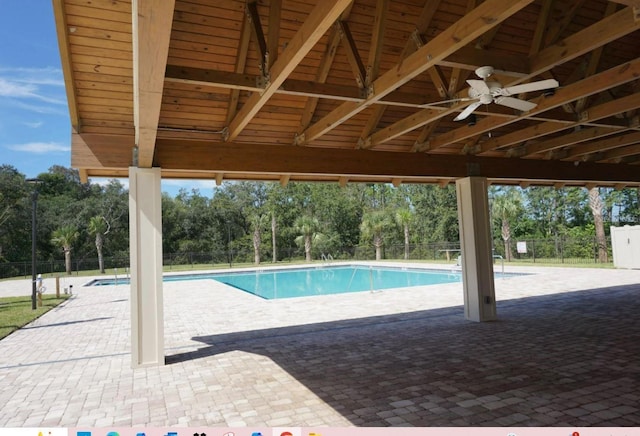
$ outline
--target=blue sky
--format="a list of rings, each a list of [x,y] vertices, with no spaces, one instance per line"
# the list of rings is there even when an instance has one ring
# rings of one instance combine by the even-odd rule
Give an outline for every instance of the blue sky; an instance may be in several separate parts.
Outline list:
[[[71,130],[63,75],[61,67],[51,0],[9,0],[3,2],[0,17],[0,93],[0,164],[11,164],[27,177],[34,177],[55,165],[70,166],[70,134]],[[162,190],[174,195],[181,186],[187,189],[198,188],[202,195],[211,196],[215,184],[211,181],[163,181]],[[120,181],[126,184],[126,179]],[[91,180],[100,183],[104,181]]]

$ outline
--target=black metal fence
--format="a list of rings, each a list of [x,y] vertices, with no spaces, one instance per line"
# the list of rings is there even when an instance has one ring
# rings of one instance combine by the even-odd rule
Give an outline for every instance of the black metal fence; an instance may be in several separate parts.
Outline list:
[[[598,263],[598,246],[595,238],[557,238],[555,239],[541,239],[515,240],[511,241],[512,259],[519,262],[562,264],[591,263]],[[209,265],[213,268],[234,266],[240,264],[249,265],[254,263],[254,250],[236,250],[232,249],[205,253],[188,252],[163,254],[163,263],[166,269],[185,269]],[[459,243],[441,242],[440,243],[416,244],[409,246],[408,259],[416,261],[425,260],[455,262],[460,252]],[[325,253],[314,250],[313,260],[374,260],[376,252],[373,245],[344,247]],[[0,278],[19,277],[31,277],[31,261],[0,263]],[[105,271],[109,274],[125,274],[129,266],[129,256],[104,258]],[[37,261],[37,273],[65,275],[65,263],[63,259]],[[284,247],[278,249],[278,263],[284,263],[305,260],[304,249],[297,247]],[[99,269],[97,257],[87,257],[72,260],[72,275],[82,271],[95,271]],[[405,246],[400,244],[383,247],[380,252],[384,260],[403,260],[405,255]],[[500,239],[494,241],[494,256],[506,258],[504,242]],[[272,253],[265,249],[261,254],[261,264],[272,264]],[[609,262],[612,262],[609,240]]]

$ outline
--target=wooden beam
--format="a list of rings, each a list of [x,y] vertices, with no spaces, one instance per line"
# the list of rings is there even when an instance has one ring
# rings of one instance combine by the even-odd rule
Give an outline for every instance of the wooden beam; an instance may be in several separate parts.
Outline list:
[[[251,1],[246,4],[245,10],[249,23],[251,29],[251,33],[256,44],[256,50],[259,57],[259,61],[258,65],[262,75],[267,76],[269,69],[267,63],[268,63],[267,56],[267,45],[257,7],[257,1]]]
[[[133,77],[134,87],[134,112],[135,142],[138,148],[138,166],[142,168],[148,168],[152,166],[154,155],[164,82],[164,77],[167,61],[174,10],[175,0],[133,0],[132,6]]]
[[[336,23],[333,27],[332,32],[329,38],[329,42],[325,50],[316,75],[316,82],[321,83],[325,83],[327,77],[333,63],[337,49],[341,39],[342,34],[338,24]],[[316,109],[319,97],[309,97],[306,102],[302,113],[300,125],[300,132],[307,128],[311,122]]]
[[[400,56],[401,63],[405,58],[424,45],[422,34],[427,31],[434,15],[440,3],[440,0],[426,1],[418,20],[415,29],[406,41],[404,48]],[[373,110],[361,133],[359,144],[365,144],[365,139],[369,137],[375,130],[379,122],[383,117],[386,107],[377,105]],[[441,98],[448,98],[447,93],[447,88],[441,80],[436,84],[439,77],[431,77]],[[431,73],[433,68],[426,70]]]
[[[270,71],[270,81],[263,93],[255,93],[251,95],[228,127],[228,140],[233,141],[266,103],[300,62],[351,2],[351,0],[327,0],[317,4],[303,24],[291,40],[283,52],[276,61]]]
[[[245,69],[249,45],[251,33],[251,26],[248,15],[245,14],[245,19],[243,20],[239,43],[234,69],[235,73],[242,74]],[[226,121],[225,125],[228,125],[235,116],[237,112],[237,107],[239,100],[240,89],[232,89],[230,93],[229,104],[228,104]],[[168,71],[171,66],[167,66]]]
[[[571,22],[577,12],[584,2],[584,0],[566,0],[558,4],[562,7],[562,10],[558,16],[554,17],[551,21],[551,25],[545,30],[544,46],[548,46],[554,43],[558,40],[562,33]]]
[[[351,178],[351,176],[381,176],[400,179],[407,182],[416,177],[450,178],[465,177],[472,173],[493,179],[542,180],[565,182],[621,182],[640,183],[640,173],[635,166],[584,163],[576,167],[573,162],[545,161],[542,166],[538,160],[498,158],[483,158],[475,156],[418,154],[409,152],[393,152],[335,149],[330,153],[316,147],[293,147],[285,145],[253,144],[237,143],[233,144],[192,141],[158,140],[157,164],[164,169],[173,170],[189,169],[193,171],[224,171],[227,175],[234,172],[255,173],[291,174],[292,179],[297,173],[319,178],[329,175]]]
[[[458,91],[459,85],[459,81],[463,81],[465,79],[462,78],[461,69],[457,67],[453,67],[449,79],[448,95],[454,95]],[[465,14],[470,13],[476,6],[476,0],[467,0],[467,6]],[[498,25],[493,28],[489,30],[498,29]]]
[[[369,54],[366,69],[365,86],[370,86],[378,76],[380,60],[382,51],[387,12],[389,0],[377,0],[376,5],[376,13],[374,19],[373,28],[370,45],[369,46]]]
[[[291,174],[284,174],[280,176],[280,184],[283,188],[287,186],[289,182]]]
[[[366,70],[360,56],[353,37],[351,33],[347,22],[339,21],[338,24],[340,27],[342,34],[342,42],[344,40],[347,57],[353,73],[354,78],[359,88],[364,88],[366,72]]]
[[[572,159],[577,158],[591,154],[607,151],[613,149],[635,144],[640,143],[640,132],[634,132],[608,138],[585,144],[581,144],[571,148],[565,156],[563,156],[563,159]]]
[[[595,161],[602,162],[631,156],[640,155],[640,142],[635,144],[617,148],[597,155]]]
[[[342,37],[342,33],[338,21],[333,25],[331,34],[329,37],[329,41],[322,58],[316,76],[317,83],[325,83],[326,79],[331,68],[340,42]],[[308,127],[312,120],[318,103],[318,97],[310,97],[307,100],[301,118],[299,134]],[[350,14],[353,3],[352,3],[342,12],[339,20],[346,21]]]
[[[494,67],[494,74],[497,75],[518,78],[528,77],[530,70],[530,61],[528,57],[513,53],[509,53],[493,49],[487,50],[479,50],[472,46],[467,46],[461,48],[444,59],[437,62],[437,65],[453,68],[457,68],[472,71],[481,66],[490,65]]]
[[[224,173],[222,172],[217,172],[215,175],[216,186],[221,186],[223,182],[224,178]]]
[[[55,19],[59,50],[65,85],[65,87],[72,129],[77,132],[81,132],[81,124],[78,112],[77,101],[77,90],[75,84],[71,54],[68,35],[69,29],[67,24],[64,0],[53,0],[53,10]]]
[[[598,68],[604,47],[605,46],[600,46],[591,52],[588,64],[585,72],[584,77],[588,77],[596,73]],[[588,99],[586,97],[582,97],[576,101],[575,106],[575,112],[582,112],[586,105]],[[607,17],[611,15],[616,11],[617,5],[611,2],[607,4],[605,12],[604,17]]]
[[[476,175],[484,176],[496,181],[543,183],[582,183],[593,182],[603,184],[624,183],[634,185],[640,184],[640,172],[635,165],[582,162],[576,166],[574,162],[544,161],[526,159],[496,158],[457,155],[419,154],[408,152],[397,152],[333,149],[328,153],[323,149],[315,147],[292,147],[287,145],[228,143],[206,141],[170,140],[158,139],[155,165],[163,167],[163,174],[170,174],[184,178],[215,178],[221,183],[223,179],[272,180],[278,181],[281,175],[290,175],[290,180],[351,180],[355,181],[378,180],[390,182],[394,177],[406,182],[434,182]],[[72,133],[72,166],[87,169],[89,175],[100,173],[101,176],[125,177],[131,160],[130,146],[133,142],[133,136],[92,135]]]
[[[626,8],[606,18],[570,36],[558,43],[542,50],[530,60],[530,71],[528,78],[534,77],[556,66],[567,62],[621,37],[640,29],[640,22],[635,21],[631,8]]]
[[[373,87],[375,91],[364,103],[345,102],[313,125],[306,129],[304,133],[298,137],[298,144],[311,142],[361,111],[373,103],[428,69],[498,24],[528,5],[532,0],[509,1],[505,0],[487,0],[470,13],[461,18],[458,22],[444,30],[426,44],[376,80]]]
[[[278,57],[280,29],[280,22],[282,6],[282,0],[270,0],[269,5],[269,16],[267,48],[267,67],[270,69],[273,65]]]
[[[522,157],[554,150],[560,148],[612,135],[620,132],[620,129],[607,128],[601,127],[597,127],[595,128],[589,128],[580,130],[554,138],[534,144],[526,146],[520,149],[514,149],[519,151],[509,155],[513,157]]]

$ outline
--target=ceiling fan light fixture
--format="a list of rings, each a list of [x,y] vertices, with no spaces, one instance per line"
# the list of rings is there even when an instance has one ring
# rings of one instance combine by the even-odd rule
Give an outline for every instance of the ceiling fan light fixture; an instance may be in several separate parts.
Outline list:
[[[472,114],[467,117],[467,125],[470,127],[475,126],[477,121],[477,119],[476,115],[472,113]]]

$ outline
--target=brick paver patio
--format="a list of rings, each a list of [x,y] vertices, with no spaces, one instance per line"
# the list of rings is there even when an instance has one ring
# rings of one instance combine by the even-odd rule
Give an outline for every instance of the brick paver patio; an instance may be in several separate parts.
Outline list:
[[[477,324],[463,319],[461,283],[380,292],[267,301],[209,280],[169,282],[164,285],[166,367],[133,370],[130,366],[129,286],[81,287],[86,278],[65,279],[65,285],[74,283],[75,297],[0,342],[0,427],[211,426],[533,426],[640,426],[640,271],[559,268],[535,269],[538,274],[496,280],[499,321]],[[29,280],[0,282],[0,295],[29,294]]]

